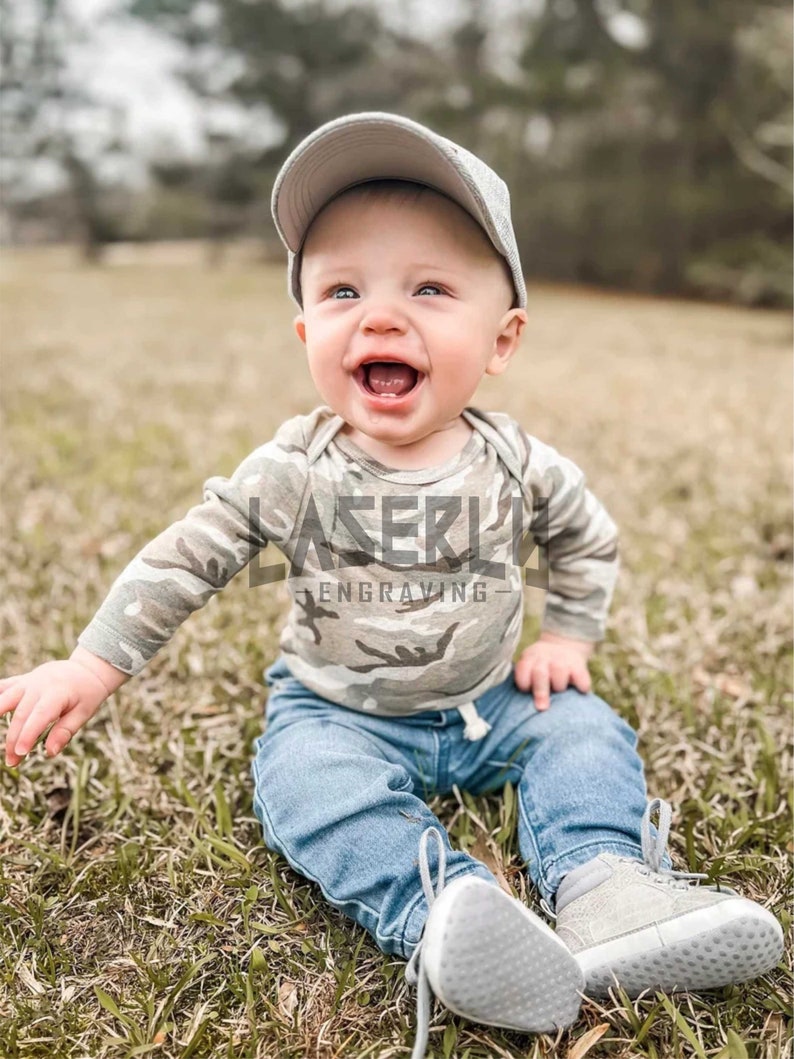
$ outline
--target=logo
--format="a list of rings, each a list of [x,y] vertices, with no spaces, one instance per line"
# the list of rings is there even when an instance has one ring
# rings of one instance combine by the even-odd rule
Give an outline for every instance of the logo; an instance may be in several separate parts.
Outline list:
[[[417,599],[444,599],[444,588],[464,599],[483,601],[489,584],[496,591],[514,591],[506,585],[515,581],[515,571],[524,569],[523,584],[548,591],[549,559],[548,498],[535,498],[530,525],[524,526],[524,499],[512,496],[509,511],[483,525],[479,496],[424,496],[415,494],[383,496],[377,509],[374,495],[336,496],[330,529],[324,525],[311,495],[290,540],[289,570],[285,562],[262,566],[259,561],[260,550],[252,543],[249,561],[249,587],[255,587],[304,576],[307,569],[318,576],[318,600],[330,601],[333,588],[339,601],[407,602]],[[260,497],[250,498],[248,515],[252,525],[259,525]],[[371,581],[345,576],[345,572],[365,568],[378,573]],[[399,574],[405,575],[402,588],[397,587]],[[510,559],[496,560],[497,551]],[[537,566],[526,566],[534,556]],[[417,593],[408,595],[407,584]],[[450,542],[450,537],[457,542],[457,551]]]

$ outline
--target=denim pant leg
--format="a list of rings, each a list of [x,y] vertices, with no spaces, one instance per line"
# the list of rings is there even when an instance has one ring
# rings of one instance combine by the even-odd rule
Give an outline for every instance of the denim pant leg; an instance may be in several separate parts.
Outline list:
[[[367,929],[383,952],[409,957],[421,935],[428,912],[418,865],[419,838],[427,827],[437,827],[446,848],[446,881],[469,872],[497,884],[485,865],[461,851],[452,851],[445,829],[414,789],[432,792],[433,736],[428,724],[376,717],[343,708],[318,696],[291,676],[281,660],[268,670],[267,679],[272,686],[267,707],[267,730],[254,743],[254,810],[262,825],[266,845],[286,858],[294,870],[318,884],[327,901]],[[428,848],[431,879],[435,879],[438,868],[435,844]]]
[[[519,690],[512,675],[475,702],[479,713],[494,726],[480,747],[469,752],[466,786],[474,793],[481,793],[512,781],[517,787],[519,848],[532,881],[550,906],[564,874],[605,851],[642,859],[641,824],[647,801],[643,763],[636,750],[637,736],[631,727],[600,697],[571,688],[551,695],[551,705],[546,711],[537,711],[532,694]]]

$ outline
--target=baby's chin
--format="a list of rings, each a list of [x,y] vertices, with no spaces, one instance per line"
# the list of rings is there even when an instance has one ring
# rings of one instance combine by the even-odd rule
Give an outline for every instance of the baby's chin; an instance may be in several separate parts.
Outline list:
[[[331,387],[317,387],[319,393],[328,407],[345,421],[344,433],[354,440],[356,434],[375,443],[407,454],[420,449],[434,437],[461,426],[462,413],[468,402],[461,403],[459,398],[446,401],[442,407],[437,407],[432,390],[428,385],[421,386],[415,396],[402,406],[376,408],[358,392],[358,388],[354,385],[353,392],[327,392]]]
[[[419,444],[437,432],[433,429],[407,429],[405,425],[396,424],[392,421],[383,423],[366,421],[362,421],[356,417],[352,420],[345,418],[345,433],[354,438],[357,435],[376,443],[395,449],[402,449],[407,450]]]
[[[366,423],[362,429],[346,421],[344,432],[351,441],[374,458],[387,465],[407,470],[423,468],[443,463],[462,450],[471,429],[462,417],[458,416],[442,423],[398,429],[395,424],[390,424],[390,429],[379,429]]]
[[[453,410],[443,416],[427,417],[418,412],[401,415],[387,411],[378,411],[366,410],[363,415],[356,409],[333,409],[346,423],[346,433],[358,432],[374,441],[394,447],[409,448],[429,439],[433,436],[453,428],[459,423],[463,407],[457,413]]]

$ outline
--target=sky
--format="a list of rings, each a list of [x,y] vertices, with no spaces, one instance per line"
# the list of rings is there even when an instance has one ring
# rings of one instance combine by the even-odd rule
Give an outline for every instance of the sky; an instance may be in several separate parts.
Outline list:
[[[71,67],[80,81],[97,98],[120,103],[126,112],[128,133],[135,147],[148,148],[160,141],[170,144],[176,153],[196,154],[201,150],[200,113],[191,95],[174,73],[182,57],[182,50],[177,44],[140,21],[115,15],[116,0],[68,0],[72,13],[85,29],[88,39],[85,47],[76,49],[71,59]]]
[[[118,105],[122,115],[122,130],[132,149],[129,155],[105,161],[100,174],[108,179],[120,178],[140,186],[147,181],[144,159],[158,153],[187,158],[201,156],[204,146],[203,127],[210,126],[217,131],[248,131],[248,139],[264,147],[280,140],[280,132],[263,112],[254,123],[241,109],[224,103],[200,107],[175,73],[184,54],[178,44],[139,21],[118,14],[122,0],[64,0],[85,35],[85,43],[71,50],[68,63],[75,81],[84,86],[94,98]],[[465,11],[463,3],[429,4],[424,0],[380,0],[377,10],[397,28],[419,31],[431,38],[445,35]],[[615,38],[630,48],[642,45],[645,30],[640,20],[622,10],[620,0],[601,0],[600,8]],[[543,9],[547,0],[486,0],[495,25],[506,24],[517,10]],[[39,191],[62,181],[55,166],[44,162],[27,175]],[[92,154],[92,142],[102,134],[96,126],[96,115],[85,115],[80,133],[87,154]],[[499,59],[509,66],[511,33],[494,33],[500,48]],[[548,0],[562,9],[573,0]],[[211,8],[205,0],[196,0],[196,9]],[[328,0],[340,7],[352,0]],[[16,5],[24,5],[27,0],[11,0]]]
[[[172,153],[199,154],[204,143],[201,129],[202,119],[207,120],[206,110],[199,107],[175,74],[183,52],[177,44],[137,20],[122,18],[117,14],[118,0],[68,0],[68,5],[89,36],[88,44],[74,53],[71,65],[79,81],[99,98],[120,103],[127,113],[127,132],[136,148],[148,151],[159,142],[167,144]],[[422,0],[392,0],[378,7],[395,24],[415,29],[419,23],[429,36],[444,34],[455,21],[460,9],[457,4],[428,4]],[[211,117],[213,127],[239,130],[246,124],[242,112],[233,107],[215,105]],[[492,0],[495,6],[507,11],[516,5],[517,0]],[[271,140],[278,137],[278,129],[266,130]]]
[[[127,107],[130,134],[137,145],[161,138],[190,153],[201,150],[200,113],[187,90],[179,82],[173,72],[181,57],[181,51],[175,43],[136,20],[106,20],[117,6],[118,0],[69,0],[71,9],[92,35],[91,44],[77,61],[83,79],[100,97],[119,100]],[[422,0],[391,0],[377,6],[389,22],[415,31],[419,27],[429,37],[444,35],[465,10],[457,3],[429,4]],[[622,11],[618,0],[602,0],[601,8],[610,21],[613,33],[629,46],[643,40],[642,24],[634,16]],[[543,9],[544,0],[489,0],[494,19],[507,18],[518,9]],[[217,117],[219,124],[235,125],[235,112],[218,110]],[[509,48],[509,39],[503,38],[500,45]],[[559,7],[572,0],[555,0]]]

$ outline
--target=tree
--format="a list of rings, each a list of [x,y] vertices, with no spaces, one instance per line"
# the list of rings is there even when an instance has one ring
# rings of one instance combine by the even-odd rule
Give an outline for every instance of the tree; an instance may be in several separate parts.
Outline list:
[[[85,33],[62,0],[26,0],[25,4],[0,0],[0,134],[3,150],[0,185],[6,210],[12,219],[24,209],[24,202],[54,187],[67,187],[70,214],[60,219],[67,235],[75,229],[85,257],[92,262],[98,260],[106,243],[114,237],[118,227],[110,211],[103,206],[104,185],[100,175],[101,164],[110,157],[123,152],[123,114],[118,107],[96,100],[80,83],[70,63],[70,50],[85,39]]]
[[[526,157],[527,184],[517,203],[525,255],[542,274],[672,293],[693,289],[754,302],[789,300],[791,205],[784,124],[790,129],[790,10],[777,1],[754,7],[721,0],[564,0],[546,5],[540,17],[527,16],[524,28],[526,42],[518,60],[525,75],[527,109],[545,116],[553,130],[547,151]],[[638,29],[633,45],[622,43],[614,20],[630,16]]]

